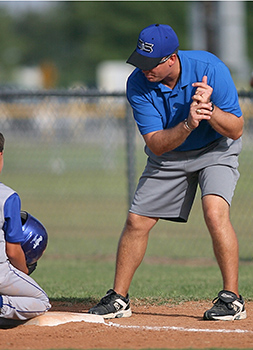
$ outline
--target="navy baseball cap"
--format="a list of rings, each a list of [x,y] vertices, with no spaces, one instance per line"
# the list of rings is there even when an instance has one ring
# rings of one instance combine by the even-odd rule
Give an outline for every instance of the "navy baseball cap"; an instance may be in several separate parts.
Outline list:
[[[158,24],[153,24],[141,30],[138,40],[136,49],[128,59],[127,62],[128,63],[143,70],[148,70],[152,69],[158,65],[160,61],[163,57],[168,56],[175,52],[179,46],[179,42],[176,34],[172,28],[168,25]]]

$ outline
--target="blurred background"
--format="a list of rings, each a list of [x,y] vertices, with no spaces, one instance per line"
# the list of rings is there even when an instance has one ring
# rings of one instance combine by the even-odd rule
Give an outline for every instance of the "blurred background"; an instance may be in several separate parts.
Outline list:
[[[252,156],[253,108],[252,78],[253,60],[253,2],[238,1],[53,1],[0,1],[0,129],[6,137],[5,164],[1,180],[19,193],[22,200],[22,208],[38,218],[47,227],[50,242],[43,259],[54,261],[58,258],[79,261],[87,260],[114,261],[118,240],[136,184],[145,164],[146,159],[143,150],[143,141],[135,127],[130,109],[125,97],[125,81],[133,68],[124,63],[135,48],[139,32],[151,23],[162,23],[171,25],[178,35],[181,49],[196,49],[207,50],[217,55],[227,64],[237,87],[245,120],[244,145],[240,160],[241,177],[238,183],[231,212],[231,217],[240,241],[240,259],[247,262],[252,261],[253,244],[252,237],[253,160]],[[159,222],[150,238],[147,257],[169,257],[173,259],[205,259],[214,260],[210,238],[203,221],[199,192],[188,225]]]
[[[107,61],[122,61],[125,67],[124,62],[135,48],[140,30],[152,23],[163,23],[171,25],[178,35],[181,49],[201,49],[210,51],[219,56],[230,68],[238,87],[249,88],[249,78],[253,65],[253,49],[252,45],[253,25],[253,3],[249,1],[0,1],[0,81],[2,86],[11,84],[22,87],[49,88],[55,87],[68,88],[78,85],[89,87],[104,87],[102,80],[100,65]]]

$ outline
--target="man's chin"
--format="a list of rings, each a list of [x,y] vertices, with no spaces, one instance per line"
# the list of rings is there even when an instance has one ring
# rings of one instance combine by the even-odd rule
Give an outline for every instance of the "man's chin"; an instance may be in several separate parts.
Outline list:
[[[146,76],[147,80],[149,80],[151,82],[156,82],[157,80],[157,78],[153,76]]]

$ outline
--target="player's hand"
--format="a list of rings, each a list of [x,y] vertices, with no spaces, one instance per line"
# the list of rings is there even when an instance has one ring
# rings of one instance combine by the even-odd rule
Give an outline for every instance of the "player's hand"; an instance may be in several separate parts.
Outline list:
[[[34,269],[35,270],[37,266],[37,262],[34,263],[29,265],[27,265],[28,271],[28,275],[30,275],[33,271],[34,273]]]
[[[201,120],[210,120],[212,115],[212,105],[209,101],[209,103],[202,103],[194,101],[193,101],[190,107],[190,112],[188,118],[188,124],[190,128],[194,129],[198,127]]]
[[[188,118],[188,125],[193,129],[197,128],[201,120],[205,119],[206,120],[210,120],[212,115],[212,105],[210,101],[213,89],[208,85],[207,84],[207,76],[203,76],[202,81],[203,82],[197,82],[192,84],[193,87],[197,87],[196,92],[195,90],[195,95],[192,96],[193,101],[190,107],[190,112]]]
[[[210,102],[212,93],[213,92],[213,88],[207,84],[207,76],[203,76],[202,81],[203,82],[196,82],[192,84],[193,87],[197,87],[195,93],[192,98],[193,100],[194,101],[200,103],[206,103]]]

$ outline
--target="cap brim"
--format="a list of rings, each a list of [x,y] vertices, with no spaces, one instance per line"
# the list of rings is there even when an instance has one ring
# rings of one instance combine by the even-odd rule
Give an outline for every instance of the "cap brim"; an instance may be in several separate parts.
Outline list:
[[[130,56],[126,62],[142,70],[150,70],[156,67],[159,63],[161,59],[162,58],[152,58],[144,56],[140,54],[136,51],[134,51],[131,56]]]

